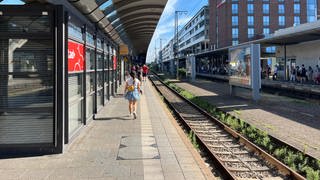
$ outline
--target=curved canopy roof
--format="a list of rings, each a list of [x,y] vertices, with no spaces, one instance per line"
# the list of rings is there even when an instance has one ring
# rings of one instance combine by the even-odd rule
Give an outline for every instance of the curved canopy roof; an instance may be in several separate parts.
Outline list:
[[[115,41],[120,44],[126,44],[137,54],[142,54],[147,52],[147,49],[154,32],[164,8],[168,0],[68,0],[72,4],[85,15],[93,22],[97,24],[99,28],[109,35]]]

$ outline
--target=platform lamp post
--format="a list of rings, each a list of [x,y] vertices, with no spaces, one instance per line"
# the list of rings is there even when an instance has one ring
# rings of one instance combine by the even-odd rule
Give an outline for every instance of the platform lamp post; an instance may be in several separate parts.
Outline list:
[[[179,14],[183,14],[182,13],[186,14],[188,12],[186,11],[177,11],[176,9],[175,14],[175,38],[174,53],[174,58],[176,59],[177,67],[176,77],[178,80],[179,75],[178,77],[179,73],[178,75],[179,63],[178,50],[179,46],[178,29],[178,18]]]
[[[163,38],[160,38],[160,49],[159,53],[160,67],[160,71],[163,72],[163,53],[162,44],[162,40],[167,40]]]

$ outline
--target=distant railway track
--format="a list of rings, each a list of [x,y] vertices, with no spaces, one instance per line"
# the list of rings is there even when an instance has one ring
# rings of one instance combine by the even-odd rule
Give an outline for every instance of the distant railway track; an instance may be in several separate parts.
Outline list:
[[[193,131],[196,136],[201,147],[205,149],[216,167],[217,167],[221,175],[225,179],[264,179],[268,178],[285,179],[304,179],[304,177],[300,175],[264,151],[230,128],[226,126],[194,104],[180,95],[165,84],[154,74],[150,79],[155,87],[175,113],[182,121],[186,128]]]

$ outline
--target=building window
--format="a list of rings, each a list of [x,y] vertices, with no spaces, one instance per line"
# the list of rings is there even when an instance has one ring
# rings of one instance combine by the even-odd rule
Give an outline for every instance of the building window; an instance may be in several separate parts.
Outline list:
[[[317,20],[316,16],[317,18],[317,11],[316,13],[317,7],[316,0],[307,0],[307,21],[310,22],[316,21]]]
[[[270,29],[268,28],[263,28],[263,33],[265,36],[269,34],[270,34]]]
[[[253,26],[254,24],[254,16],[248,16],[248,26]]]
[[[278,2],[284,2],[284,0],[278,0]]]
[[[301,24],[300,23],[300,17],[298,16],[294,16],[294,26]]]
[[[254,28],[248,28],[248,37],[249,39],[253,37],[254,35]]]
[[[253,14],[254,12],[254,5],[252,4],[247,4],[247,10],[248,14]]]
[[[266,52],[269,53],[275,53],[276,49],[276,47],[274,46],[269,46],[271,47],[266,47]]]
[[[232,28],[232,37],[233,39],[238,38],[238,34],[239,34],[238,28]]]
[[[232,4],[232,14],[238,14],[238,4]]]
[[[269,16],[263,16],[263,25],[265,26],[269,26]]]
[[[238,16],[232,16],[232,26],[237,26],[238,24]]]
[[[263,4],[263,13],[265,14],[269,14],[269,4]]]
[[[238,45],[239,43],[239,41],[237,40],[233,40],[232,42],[232,46]]]
[[[300,4],[294,4],[294,14],[300,14]]]
[[[285,8],[284,4],[279,4],[278,7],[278,13],[280,14],[284,14],[285,12]]]
[[[278,20],[279,18],[279,26],[285,26],[285,16],[279,16]]]

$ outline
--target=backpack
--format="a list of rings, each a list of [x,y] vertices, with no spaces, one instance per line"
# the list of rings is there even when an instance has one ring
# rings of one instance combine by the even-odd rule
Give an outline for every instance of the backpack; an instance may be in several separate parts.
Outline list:
[[[304,68],[302,68],[301,73],[302,75],[306,75],[306,69]]]

